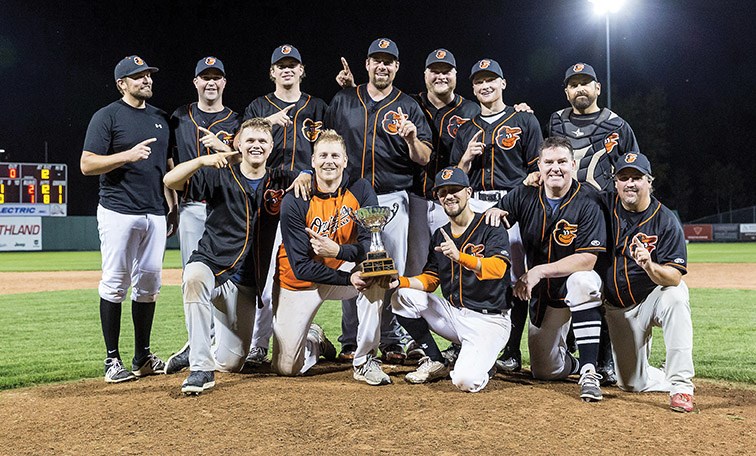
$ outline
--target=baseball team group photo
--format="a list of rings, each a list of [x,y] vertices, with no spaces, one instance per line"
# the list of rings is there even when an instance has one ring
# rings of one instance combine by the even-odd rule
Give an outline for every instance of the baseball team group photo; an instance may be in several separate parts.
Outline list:
[[[756,443],[756,200],[734,195],[749,170],[718,166],[674,168],[684,152],[664,127],[677,116],[654,87],[612,104],[612,75],[623,85],[630,60],[609,63],[610,14],[606,11],[606,48],[577,50],[562,41],[566,58],[541,60],[528,78],[515,74],[512,56],[489,44],[470,48],[443,34],[421,39],[398,28],[379,33],[352,29],[353,41],[341,48],[333,41],[328,64],[300,34],[263,36],[255,42],[259,59],[238,65],[238,54],[214,39],[169,59],[146,39],[125,40],[112,55],[101,53],[90,83],[103,85],[68,123],[79,149],[49,160],[46,140],[44,164],[2,152],[0,215],[1,267],[0,404],[16,442],[8,454],[73,453],[369,453],[459,454],[522,451],[524,442],[543,453],[594,451],[691,454],[748,454]],[[702,216],[691,199],[702,176],[721,176],[729,183],[716,196],[716,215]],[[247,79],[264,88],[249,100],[238,99]],[[169,106],[161,90],[177,93],[186,101]],[[541,79],[551,91],[529,98]]]

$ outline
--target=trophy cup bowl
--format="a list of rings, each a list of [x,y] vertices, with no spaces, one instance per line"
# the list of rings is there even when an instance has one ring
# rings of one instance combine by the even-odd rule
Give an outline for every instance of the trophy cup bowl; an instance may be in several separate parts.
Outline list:
[[[393,259],[388,256],[382,241],[381,232],[386,223],[390,220],[392,213],[390,208],[381,206],[369,206],[358,209],[351,214],[355,221],[370,231],[371,235],[371,242],[369,250],[367,254],[367,259],[361,263],[362,276],[366,278],[385,276],[394,276],[399,275]]]

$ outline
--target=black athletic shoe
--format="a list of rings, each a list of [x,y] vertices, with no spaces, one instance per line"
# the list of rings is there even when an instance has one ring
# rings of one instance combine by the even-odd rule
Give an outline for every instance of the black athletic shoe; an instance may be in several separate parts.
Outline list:
[[[181,392],[187,395],[197,395],[214,387],[215,386],[214,375],[214,371],[192,371],[182,385]]]

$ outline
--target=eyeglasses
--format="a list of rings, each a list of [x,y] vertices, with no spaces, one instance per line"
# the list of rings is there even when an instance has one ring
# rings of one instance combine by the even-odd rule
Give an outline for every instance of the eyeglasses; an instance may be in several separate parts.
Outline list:
[[[443,199],[450,194],[454,194],[458,193],[467,187],[452,185],[447,186],[443,186],[436,190],[436,194],[439,199]]]

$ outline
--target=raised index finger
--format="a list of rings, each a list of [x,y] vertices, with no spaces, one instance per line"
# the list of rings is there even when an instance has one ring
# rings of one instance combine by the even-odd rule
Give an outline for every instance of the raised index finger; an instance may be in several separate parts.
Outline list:
[[[349,72],[350,72],[350,69],[348,64],[345,58],[343,57],[341,57],[341,61],[344,71]]]
[[[440,230],[446,241],[453,242],[451,238],[445,231],[442,227]]]
[[[282,109],[283,112],[288,113],[291,109],[295,107],[295,104],[292,104],[286,107],[287,108]]]
[[[157,138],[153,137],[145,140],[138,144],[141,145],[147,145],[157,141]]]
[[[198,129],[203,133],[206,135],[215,135],[210,130],[200,126],[198,126]]]
[[[473,137],[470,141],[469,143],[477,142],[482,134],[483,132],[482,130],[478,130],[478,131]]]

